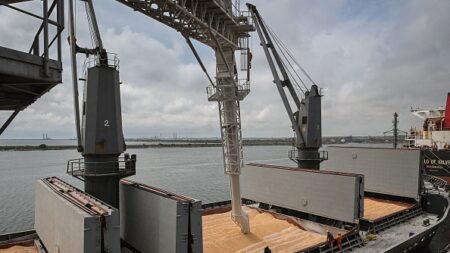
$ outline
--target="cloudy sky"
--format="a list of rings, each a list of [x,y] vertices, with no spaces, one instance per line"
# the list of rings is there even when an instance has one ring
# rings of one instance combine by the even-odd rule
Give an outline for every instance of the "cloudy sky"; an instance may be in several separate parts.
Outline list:
[[[421,125],[420,121],[410,114],[410,107],[431,107],[444,105],[447,92],[450,92],[450,13],[450,1],[417,0],[405,1],[341,1],[259,0],[253,1],[266,21],[291,50],[297,59],[324,91],[322,114],[323,122],[323,135],[378,135],[391,128],[391,119],[394,112],[400,113],[400,127],[406,131],[411,125]],[[180,137],[216,137],[220,136],[217,104],[207,101],[205,89],[207,80],[180,34],[161,24],[114,1],[96,1],[95,5],[102,38],[108,51],[117,53],[120,59],[121,85],[124,134],[127,138],[161,136],[171,138],[174,132]],[[241,104],[243,137],[276,137],[294,135],[278,94],[257,37],[253,34],[252,42],[253,58],[251,93]],[[5,132],[1,138],[40,138],[44,132],[53,138],[70,138],[75,136],[68,45],[64,42],[64,81],[21,113]],[[28,50],[38,24],[21,14],[0,6],[0,45],[22,50]],[[85,13],[78,2],[77,24],[79,45],[90,46]],[[212,49],[195,43],[205,63],[213,75],[214,61]],[[40,13],[39,1],[26,5],[29,10]],[[0,119],[4,120],[8,114],[1,112]],[[84,56],[79,55],[79,66],[83,61]]]

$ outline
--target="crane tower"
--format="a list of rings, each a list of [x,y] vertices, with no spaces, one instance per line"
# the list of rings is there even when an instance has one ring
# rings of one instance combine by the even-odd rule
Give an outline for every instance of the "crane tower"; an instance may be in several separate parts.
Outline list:
[[[249,32],[254,30],[250,17],[247,12],[240,11],[240,1],[236,0],[144,0],[137,1],[132,0],[117,0],[120,2],[180,32],[186,40],[195,57],[208,78],[210,84],[207,88],[208,100],[218,103],[223,152],[225,174],[229,175],[232,204],[232,218],[240,227],[243,233],[249,233],[249,224],[247,214],[242,210],[239,177],[243,161],[241,132],[240,102],[249,92],[249,83],[250,57],[248,45]],[[216,58],[216,74],[215,81],[212,80],[194,46],[191,41],[192,38],[208,46],[214,50]],[[235,57],[235,51],[241,51],[241,59],[240,70],[247,71],[246,79],[240,80],[238,76],[238,68]]]
[[[69,0],[69,17],[70,25],[69,40],[71,51],[72,73],[75,119],[78,149],[84,158],[70,160],[67,165],[67,173],[83,181],[86,192],[115,207],[119,208],[119,179],[135,174],[136,157],[127,154],[123,157],[119,157],[126,149],[122,128],[119,73],[118,68],[118,60],[116,56],[107,52],[103,45],[97,23],[92,0],[85,0],[84,3],[95,48],[83,48],[77,45],[76,40],[74,0]],[[78,96],[78,86],[76,53],[83,53],[90,57],[85,61],[84,78],[84,91],[82,104],[81,121]]]

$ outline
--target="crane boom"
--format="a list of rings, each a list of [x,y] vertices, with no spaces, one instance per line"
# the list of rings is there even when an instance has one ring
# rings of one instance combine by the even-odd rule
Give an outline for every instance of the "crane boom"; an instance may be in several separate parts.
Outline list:
[[[297,163],[299,168],[320,169],[320,162],[326,157],[318,151],[321,146],[321,95],[318,86],[313,84],[310,89],[305,92],[302,99],[296,92],[293,82],[289,76],[290,72],[286,69],[286,65],[278,51],[274,39],[255,6],[247,3],[247,6],[252,16],[256,30],[273,76],[276,86],[281,98],[295,134],[295,140],[293,145],[295,149],[289,153],[289,157]]]

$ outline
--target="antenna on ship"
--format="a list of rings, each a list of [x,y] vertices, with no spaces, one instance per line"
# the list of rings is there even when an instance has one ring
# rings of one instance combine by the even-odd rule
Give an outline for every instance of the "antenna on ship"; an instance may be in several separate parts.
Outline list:
[[[393,125],[393,129],[383,132],[384,135],[391,133],[393,134],[393,148],[396,149],[398,145],[398,138],[399,132],[406,134],[407,134],[407,132],[402,130],[398,129],[398,125],[399,121],[398,118],[398,114],[396,111],[393,115],[393,122],[392,120]]]

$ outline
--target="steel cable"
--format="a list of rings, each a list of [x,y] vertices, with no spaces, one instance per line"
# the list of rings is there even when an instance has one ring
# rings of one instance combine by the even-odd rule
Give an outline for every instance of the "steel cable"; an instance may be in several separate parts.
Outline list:
[[[268,29],[268,30],[272,36],[273,36],[275,41],[283,48],[282,52],[285,51],[286,53],[292,60],[295,64],[302,72],[311,83],[316,85],[315,81],[311,78],[311,77],[306,71],[298,62],[294,57],[293,54],[285,44],[267,24],[264,20],[263,21]],[[297,73],[294,68],[294,72],[298,75],[298,73]]]
[[[308,89],[306,85],[300,76],[295,70],[294,66],[286,55],[284,48],[281,45],[279,40],[275,39],[277,37],[276,36],[272,30],[268,29],[270,35],[274,38],[274,43],[281,53],[281,56],[285,59],[281,61],[287,73],[290,77],[291,78],[291,82],[296,89],[301,91],[302,94],[305,94],[305,90],[308,91]],[[267,28],[267,24],[264,23],[264,20],[263,22],[264,24]],[[300,82],[303,86],[303,89],[300,85]],[[295,76],[291,73],[294,72]]]

